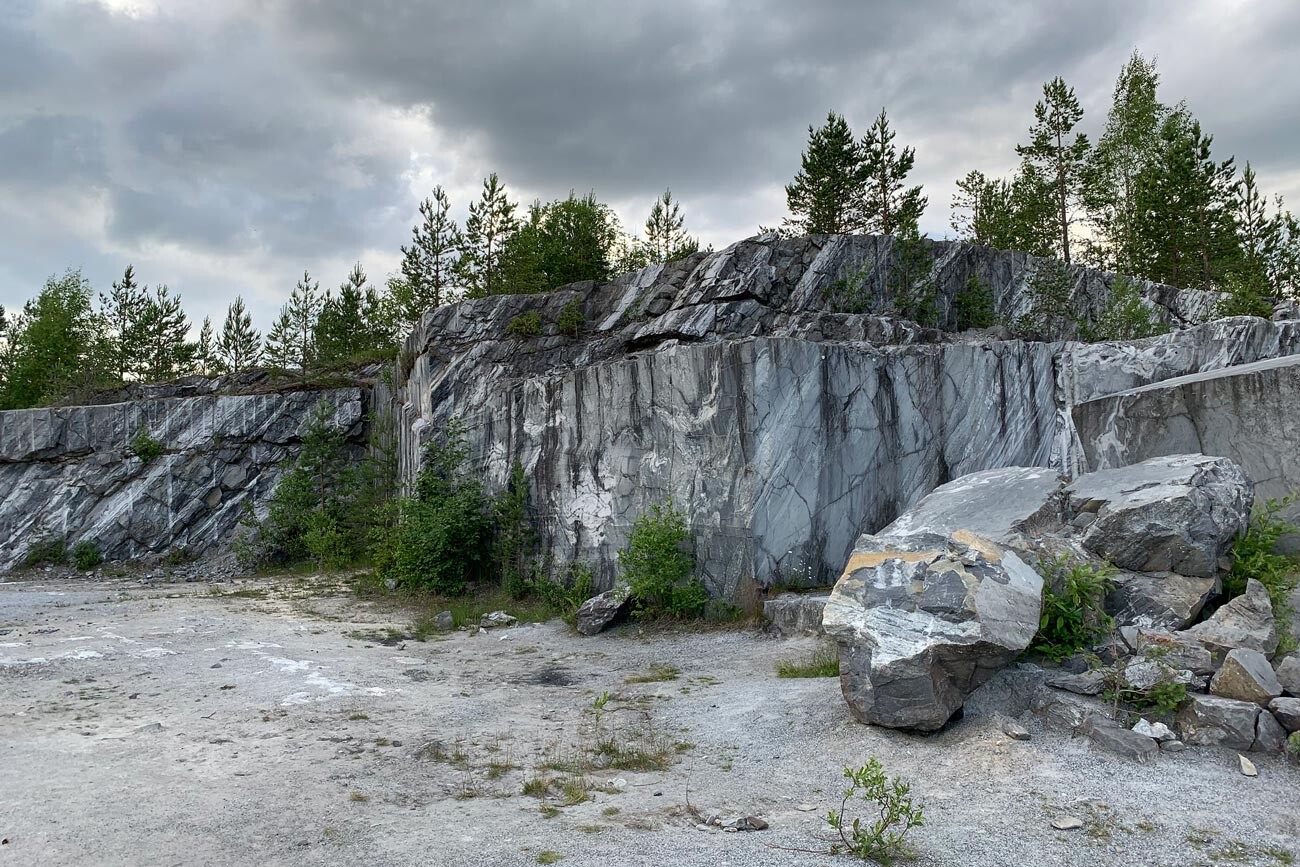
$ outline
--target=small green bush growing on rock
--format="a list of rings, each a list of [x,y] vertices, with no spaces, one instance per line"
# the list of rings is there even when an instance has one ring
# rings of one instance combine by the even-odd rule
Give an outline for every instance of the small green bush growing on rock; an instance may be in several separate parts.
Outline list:
[[[1269,319],[1273,312],[1273,305],[1266,297],[1267,285],[1261,285],[1259,279],[1237,274],[1231,274],[1226,277],[1221,288],[1225,295],[1215,307],[1214,318],[1223,318],[1231,316],[1253,316]]]
[[[1040,566],[1044,573],[1044,596],[1039,630],[1030,648],[1058,661],[1091,646],[1110,631],[1113,623],[1102,607],[1111,584],[1112,574],[1106,567],[1079,564],[1071,566],[1067,557],[1063,556],[1053,561],[1044,561]]]
[[[1136,284],[1128,277],[1117,277],[1112,286],[1110,296],[1097,321],[1088,331],[1087,336],[1090,341],[1114,341],[1140,339],[1169,332],[1169,326],[1159,321],[1150,307],[1145,304]]]
[[[844,768],[844,776],[851,784],[845,789],[839,811],[831,811],[827,817],[828,824],[838,833],[841,841],[833,850],[837,853],[845,852],[866,861],[887,865],[909,854],[904,837],[912,828],[924,826],[923,805],[914,802],[910,792],[910,784],[897,777],[889,779],[877,757],[872,757],[867,765],[856,769]],[[851,823],[846,814],[849,802],[856,798],[870,807],[867,818],[853,818]]]
[[[1293,760],[1300,761],[1300,732],[1295,732],[1290,734],[1286,742],[1286,752]]]
[[[1026,289],[1031,309],[1016,320],[1014,330],[1018,333],[1050,341],[1066,339],[1079,327],[1072,300],[1072,278],[1066,265],[1058,259],[1048,259],[1027,282]]]
[[[29,568],[50,565],[65,565],[68,560],[68,552],[64,540],[56,537],[50,537],[34,543],[28,550],[23,560],[24,567]]]
[[[540,316],[536,311],[530,311],[516,316],[507,324],[506,332],[508,336],[524,339],[540,335],[542,331]]]
[[[1234,543],[1231,552],[1233,565],[1223,580],[1224,594],[1230,599],[1243,593],[1250,578],[1259,581],[1268,591],[1277,623],[1277,630],[1282,642],[1278,651],[1285,652],[1294,649],[1290,628],[1295,612],[1291,610],[1289,598],[1300,580],[1300,563],[1275,551],[1279,539],[1285,535],[1300,533],[1300,527],[1282,517],[1282,511],[1296,502],[1296,496],[1292,494],[1279,500],[1271,499],[1257,505],[1249,527]]]
[[[585,324],[585,317],[580,299],[574,298],[562,308],[556,320],[556,327],[562,332],[576,338]]]
[[[823,290],[823,295],[833,313],[864,314],[871,312],[872,298],[869,288],[872,269],[872,263],[866,262],[855,268],[850,270]]]
[[[961,331],[973,328],[988,328],[995,324],[996,319],[994,294],[991,287],[977,276],[971,276],[967,281],[965,288],[955,294],[953,300],[954,330]]]
[[[147,464],[163,454],[165,450],[163,443],[151,437],[146,427],[142,424],[131,441],[130,446],[132,452],[143,462]]]
[[[73,566],[80,571],[88,571],[97,567],[104,561],[98,546],[93,542],[88,540],[79,541],[72,549],[71,556]]]
[[[637,517],[627,548],[619,552],[618,558],[623,577],[630,587],[634,614],[639,617],[661,617],[678,618],[699,616],[704,610],[709,600],[703,586],[693,577],[694,563],[689,547],[691,537],[683,514],[669,501],[665,507],[655,503],[647,513]]]

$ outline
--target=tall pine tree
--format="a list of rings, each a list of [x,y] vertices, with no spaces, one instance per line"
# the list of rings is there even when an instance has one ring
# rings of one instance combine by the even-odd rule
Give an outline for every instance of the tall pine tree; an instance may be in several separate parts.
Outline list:
[[[905,181],[914,164],[915,156],[913,147],[905,147],[900,150],[894,144],[896,133],[891,129],[884,108],[861,141],[860,149],[864,179],[864,192],[855,229],[886,235],[898,234],[915,230],[927,203],[920,185],[904,188]]]
[[[861,203],[864,197],[866,178],[862,150],[843,116],[830,112],[824,125],[816,129],[810,126],[808,144],[801,157],[801,168],[792,183],[786,186],[787,201],[791,216],[784,221],[784,226],[797,234],[835,234],[861,230]]]
[[[1030,127],[1030,144],[1017,146],[1017,152],[1049,182],[1057,219],[1057,234],[1061,258],[1067,266],[1071,262],[1070,230],[1073,209],[1081,199],[1089,146],[1087,136],[1080,132],[1069,138],[1084,115],[1073,89],[1059,76],[1043,86],[1043,98],[1035,106],[1035,123]]]
[[[683,258],[699,249],[698,241],[685,232],[685,219],[678,202],[674,201],[670,190],[666,190],[655,202],[645,223],[645,246],[649,262],[665,262]]]
[[[439,185],[434,187],[431,197],[424,200],[419,207],[421,222],[412,227],[412,245],[402,247],[400,297],[396,298],[400,318],[409,325],[418,322],[423,313],[448,301],[464,241],[461,231],[449,214],[449,199],[444,189]]]
[[[217,341],[216,350],[219,367],[227,373],[236,374],[255,366],[261,361],[262,345],[260,333],[254,329],[251,315],[247,310],[242,296],[237,296],[228,307],[221,334]]]
[[[142,319],[147,302],[146,290],[136,283],[133,266],[128,264],[120,281],[113,282],[110,294],[100,294],[100,312],[106,326],[105,358],[112,376],[122,383],[137,378],[143,373],[143,362],[142,351],[145,341],[145,335],[142,331]]]
[[[140,373],[144,380],[154,382],[175,378],[188,370],[194,358],[195,346],[188,341],[189,323],[179,294],[172,295],[167,285],[160,285],[151,293],[147,294],[140,318],[140,329],[142,336]]]
[[[468,290],[466,295],[476,298],[511,292],[510,288],[502,283],[502,264],[507,241],[518,228],[518,220],[515,215],[516,205],[509,200],[505,189],[495,172],[484,180],[480,199],[470,206],[464,234],[463,254],[458,263],[458,270]]]

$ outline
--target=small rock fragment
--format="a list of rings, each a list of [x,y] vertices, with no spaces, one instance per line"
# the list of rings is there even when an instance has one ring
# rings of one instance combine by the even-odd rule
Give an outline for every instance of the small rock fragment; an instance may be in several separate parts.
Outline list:
[[[1258,773],[1255,764],[1244,756],[1239,754],[1240,770],[1244,776],[1253,777],[1257,777]]]
[[[454,620],[452,612],[448,610],[444,610],[434,617],[434,624],[436,628],[442,631],[451,631],[454,627]]]
[[[1014,720],[1010,719],[1004,719],[1001,727],[1004,734],[1011,739],[1021,741],[1029,741],[1031,736],[1029,731],[1023,726]]]
[[[1078,829],[1084,827],[1084,822],[1076,817],[1068,816],[1055,819],[1051,823],[1053,828],[1063,831]]]
[[[1160,742],[1160,749],[1165,752],[1174,753],[1180,752],[1186,749],[1186,745],[1182,741],[1174,739]]]
[[[480,622],[480,628],[484,629],[488,629],[496,627],[507,627],[516,623],[518,619],[502,610],[498,610],[482,615]]]
[[[816,810],[816,806],[809,804],[804,803],[796,806],[795,809],[801,812],[812,812]]]

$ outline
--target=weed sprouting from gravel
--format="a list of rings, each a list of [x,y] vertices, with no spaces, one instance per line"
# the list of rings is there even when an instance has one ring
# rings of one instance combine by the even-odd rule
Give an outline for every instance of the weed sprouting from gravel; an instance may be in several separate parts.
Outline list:
[[[777,663],[776,670],[778,678],[805,678],[838,677],[840,673],[840,665],[838,651],[833,645],[821,645],[809,656],[802,659],[784,659]]]

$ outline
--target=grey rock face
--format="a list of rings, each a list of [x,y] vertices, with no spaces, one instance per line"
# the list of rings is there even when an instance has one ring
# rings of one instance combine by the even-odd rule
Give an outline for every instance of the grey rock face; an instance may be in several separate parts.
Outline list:
[[[855,717],[863,722],[932,732],[945,724],[973,691],[1028,646],[1038,626],[1043,580],[1011,551],[961,530],[949,536],[924,533],[911,537],[862,537],[823,614],[823,630],[840,645],[842,691]]]
[[[1256,720],[1256,734],[1254,742],[1251,747],[1251,751],[1258,752],[1281,752],[1286,746],[1287,732],[1278,720],[1267,710],[1262,710]]]
[[[1186,454],[1154,458],[1135,465],[1086,474],[1065,488],[1069,515],[1085,513],[1097,515],[1082,532],[1082,546],[1120,568],[1138,572],[1166,572],[1211,579],[1216,575],[1220,558],[1248,523],[1253,496],[1251,484],[1237,464],[1222,458]]]
[[[1188,670],[1198,675],[1212,674],[1216,668],[1212,653],[1200,644],[1163,631],[1138,630],[1133,649],[1140,655],[1158,655],[1162,661],[1174,668]]]
[[[829,594],[805,594],[785,593],[763,603],[763,615],[771,632],[784,637],[823,634],[822,621],[823,613]]]
[[[1087,715],[1079,729],[1079,733],[1086,735],[1097,746],[1107,751],[1139,763],[1145,763],[1156,757],[1160,750],[1156,741],[1149,737],[1121,726],[1102,713],[1092,712]]]
[[[1300,731],[1300,698],[1280,697],[1272,700],[1269,705],[1269,710],[1288,733]]]
[[[332,408],[332,422],[362,448],[366,405],[360,388],[246,395],[201,394],[191,397],[157,397],[126,403],[79,407],[60,407],[0,412],[0,570],[20,563],[30,545],[47,537],[61,537],[70,545],[80,541],[95,542],[106,560],[131,559],[184,547],[191,554],[201,554],[230,542],[247,501],[259,508],[280,477],[283,463],[296,455],[312,408],[322,399]],[[130,443],[141,428],[163,445],[163,454],[146,463],[132,453]]]
[[[1106,602],[1107,610],[1113,612],[1116,623],[1149,629],[1162,629],[1180,630],[1193,623],[1209,600],[1219,591],[1219,579],[1190,577],[1168,573],[1148,575],[1125,572],[1117,572]]]
[[[1046,686],[1067,691],[1081,695],[1098,695],[1105,689],[1105,675],[1099,670],[1092,670],[1074,674],[1059,674],[1047,679]]]
[[[1235,648],[1253,649],[1269,656],[1276,650],[1278,642],[1271,602],[1266,589],[1257,581],[1251,578],[1244,593],[1224,605],[1208,619],[1180,633],[1180,636],[1197,641],[1215,653],[1225,655]]]
[[[1176,714],[1176,726],[1185,742],[1194,745],[1220,745],[1228,748],[1246,751],[1253,746],[1256,736],[1256,721],[1262,710],[1256,703],[1205,695],[1192,695]]]
[[[958,530],[965,530],[999,543],[1005,542],[1017,533],[1039,526],[1059,524],[1060,518],[1060,492],[1064,482],[1055,470],[1038,467],[1004,467],[968,474],[936,488],[879,533],[883,536],[904,536],[925,533],[948,535]]]
[[[1266,708],[1272,700],[1282,694],[1282,688],[1267,657],[1258,651],[1238,648],[1227,654],[1221,666],[1210,682],[1210,692],[1221,697],[1253,702]]]
[[[582,284],[542,296],[500,296],[431,310],[407,342],[395,392],[402,475],[413,478],[424,438],[449,416],[468,422],[474,461],[490,488],[501,488],[515,459],[531,474],[542,547],[558,566],[580,558],[597,568],[597,587],[613,586],[615,557],[638,514],[670,497],[688,515],[700,577],[714,594],[745,604],[757,602],[760,588],[826,586],[838,578],[859,533],[878,531],[934,487],[972,472],[1010,466],[1068,466],[1078,452],[1068,407],[1124,387],[1291,350],[1287,325],[1233,320],[1140,342],[1109,358],[1098,348],[992,340],[988,334],[953,337],[887,317],[828,313],[824,290],[867,263],[867,296],[881,300],[892,248],[887,237],[778,238],[766,236],[596,285]],[[1023,288],[1042,263],[1020,255],[949,243],[931,244],[943,317],[970,275],[994,286],[999,314],[1013,316],[1027,304]],[[1213,298],[1144,284],[1143,291],[1161,318],[1187,326]],[[1102,308],[1112,277],[1075,268],[1073,296],[1085,319]],[[576,340],[553,325],[565,303],[580,301],[588,325]],[[509,321],[526,311],[538,313],[545,333],[527,341],[506,337]]]
[[[1279,498],[1300,487],[1300,426],[1294,423],[1300,403],[1300,358],[1294,355],[1300,323],[1290,322],[1278,334],[1280,346],[1269,340],[1259,343],[1269,325],[1259,320],[1245,357],[1255,363],[1200,372],[1094,399],[1073,407],[1073,419],[1087,468],[1119,467],[1155,456],[1194,452],[1227,456],[1240,465],[1257,486],[1256,494],[1259,499]],[[1249,358],[1264,351],[1263,361]],[[1270,358],[1273,352],[1286,357]]]
[[[1284,692],[1292,696],[1300,697],[1300,652],[1292,652],[1281,659],[1276,665],[1275,673]]]
[[[576,628],[581,634],[589,636],[597,634],[612,622],[626,606],[631,596],[630,586],[621,584],[616,587],[598,594],[584,601],[576,613]]]

